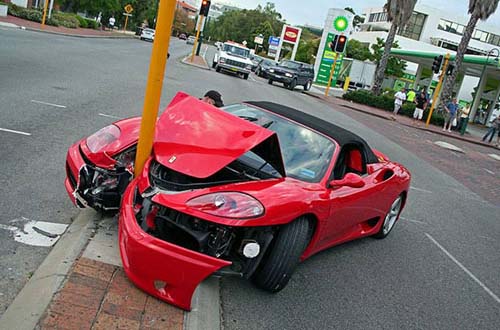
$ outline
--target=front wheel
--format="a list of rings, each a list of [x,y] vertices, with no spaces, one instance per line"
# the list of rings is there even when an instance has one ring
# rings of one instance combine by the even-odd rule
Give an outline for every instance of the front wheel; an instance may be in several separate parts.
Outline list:
[[[217,66],[216,68],[216,72],[220,72],[221,70],[221,68]]]
[[[304,217],[300,217],[289,224],[282,226],[270,246],[268,255],[263,259],[262,263],[253,278],[254,283],[259,287],[265,290],[273,292],[277,292],[283,289],[287,284],[300,260],[299,259],[307,246],[309,239],[309,220]]]
[[[399,195],[392,204],[389,211],[384,219],[384,221],[380,229],[373,237],[377,238],[382,239],[388,236],[395,224],[399,217],[402,208],[403,202],[403,196]]]
[[[243,79],[247,80],[249,76],[249,74],[243,74]]]
[[[289,90],[294,90],[295,87],[297,83],[297,81],[298,80],[294,79],[286,86]]]

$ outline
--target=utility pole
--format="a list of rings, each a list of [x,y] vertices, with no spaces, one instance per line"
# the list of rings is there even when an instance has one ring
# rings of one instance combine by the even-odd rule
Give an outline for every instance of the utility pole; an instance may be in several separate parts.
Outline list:
[[[42,19],[41,26],[42,30],[45,26],[46,16],[47,15],[48,1],[50,0],[44,0],[44,7]]]

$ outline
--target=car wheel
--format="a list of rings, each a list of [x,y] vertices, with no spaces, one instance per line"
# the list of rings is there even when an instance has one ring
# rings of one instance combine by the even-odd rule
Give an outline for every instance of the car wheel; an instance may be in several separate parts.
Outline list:
[[[248,79],[249,75],[250,74],[243,74],[243,77],[246,81]]]
[[[297,80],[295,79],[293,79],[286,87],[291,90],[295,90],[294,89],[297,83]]]
[[[308,80],[304,86],[304,91],[309,91],[312,85],[312,81],[310,80]]]
[[[269,79],[268,82],[268,84],[272,85],[273,84],[273,80],[271,79]]]
[[[392,204],[389,211],[384,219],[384,221],[380,229],[373,237],[377,238],[382,239],[388,236],[395,224],[399,217],[402,208],[403,202],[403,196],[399,195]]]
[[[216,72],[220,72],[221,70],[221,68],[220,67],[216,67]]]
[[[309,223],[308,219],[304,217],[300,217],[292,222],[281,227],[277,235],[274,239],[269,248],[267,256],[263,260],[259,268],[253,278],[254,283],[259,287],[265,290],[273,292],[277,292],[283,289],[287,284],[292,274],[299,262],[300,257],[307,246],[309,239]]]

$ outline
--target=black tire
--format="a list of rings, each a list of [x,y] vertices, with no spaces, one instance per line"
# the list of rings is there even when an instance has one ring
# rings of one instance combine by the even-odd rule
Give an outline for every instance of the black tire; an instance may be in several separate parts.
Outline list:
[[[243,74],[243,79],[247,80],[249,76],[249,74]]]
[[[221,70],[221,68],[220,67],[216,67],[216,72],[220,72]]]
[[[297,81],[298,80],[294,79],[290,82],[291,83],[286,86],[288,89],[293,91],[294,90],[297,83]]]
[[[310,80],[308,80],[304,86],[304,91],[309,91],[312,85],[312,81]]]
[[[298,260],[307,246],[309,239],[309,223],[308,219],[304,217],[300,217],[292,222],[281,227],[277,235],[274,239],[266,257],[262,261],[260,266],[253,278],[254,283],[259,287],[270,292],[277,292],[283,289],[287,284],[300,260]]]
[[[386,216],[383,220],[382,224],[379,231],[372,236],[378,239],[382,239],[388,236],[396,224],[402,209],[404,201],[404,197],[402,193],[395,199],[390,208]]]
[[[268,82],[268,84],[272,85],[273,84],[273,80],[271,79],[269,79]]]

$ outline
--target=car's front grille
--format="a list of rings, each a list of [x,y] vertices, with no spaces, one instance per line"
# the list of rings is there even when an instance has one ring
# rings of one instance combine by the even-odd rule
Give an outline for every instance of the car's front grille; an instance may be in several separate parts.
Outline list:
[[[246,66],[246,64],[244,63],[229,59],[226,59],[226,64],[238,67],[245,68]]]

